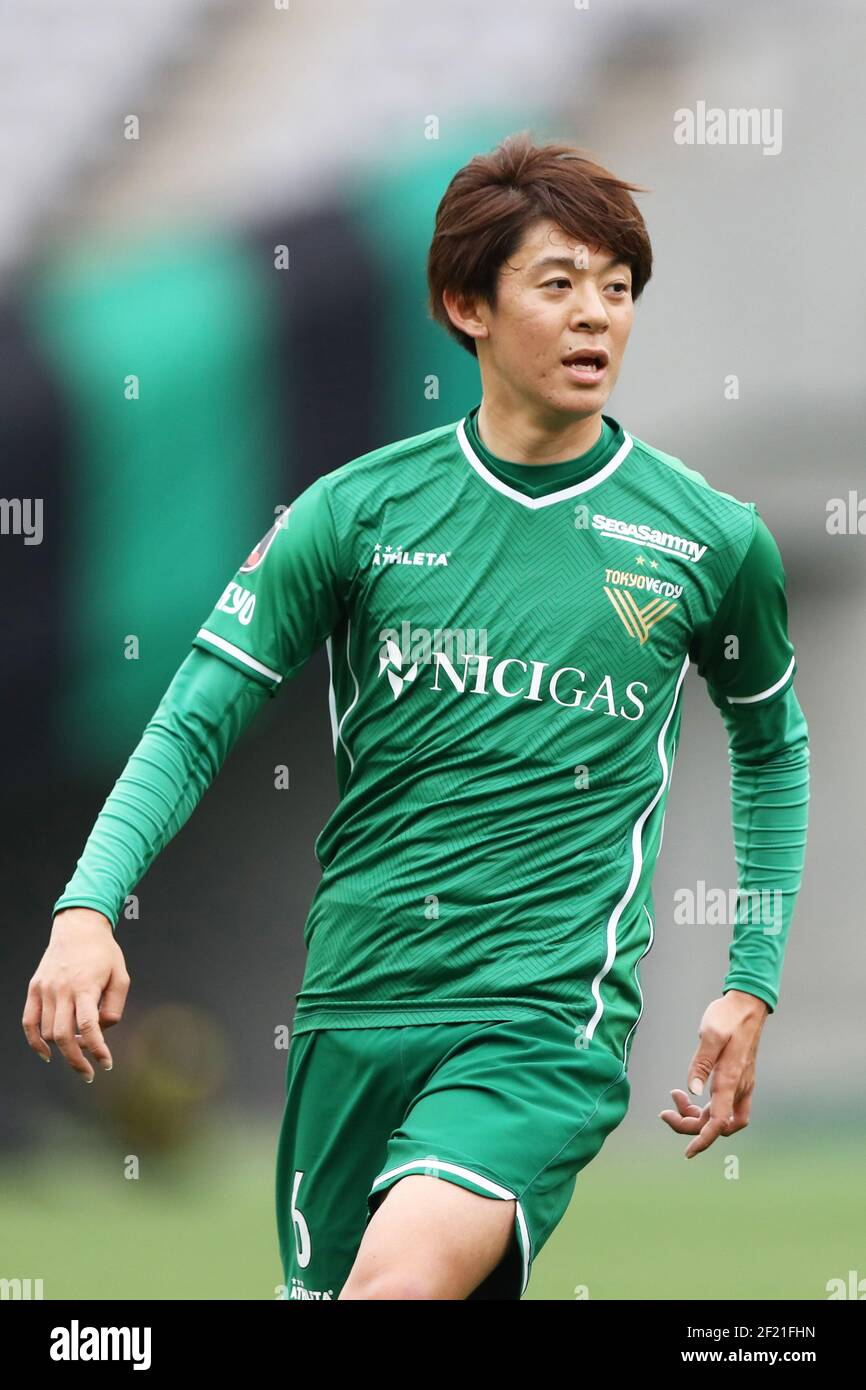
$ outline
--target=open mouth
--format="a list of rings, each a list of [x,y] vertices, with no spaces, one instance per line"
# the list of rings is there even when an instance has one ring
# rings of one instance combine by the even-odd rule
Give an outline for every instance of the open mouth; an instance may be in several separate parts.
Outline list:
[[[587,349],[572,354],[563,360],[563,364],[575,380],[594,383],[601,380],[608,364],[609,358],[606,350],[602,349],[595,350]]]

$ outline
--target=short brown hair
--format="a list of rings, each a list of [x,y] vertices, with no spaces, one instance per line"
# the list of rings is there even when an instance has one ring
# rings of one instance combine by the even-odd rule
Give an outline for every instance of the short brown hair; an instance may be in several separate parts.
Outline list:
[[[568,234],[615,254],[632,269],[632,296],[636,300],[651,277],[652,251],[646,225],[630,193],[647,190],[620,180],[576,147],[555,143],[536,145],[527,130],[507,136],[490,154],[476,155],[453,176],[438,207],[427,266],[430,314],[472,355],[477,356],[475,340],[453,324],[442,301],[443,290],[482,297],[495,311],[498,271],[521,243],[530,224],[551,218]]]

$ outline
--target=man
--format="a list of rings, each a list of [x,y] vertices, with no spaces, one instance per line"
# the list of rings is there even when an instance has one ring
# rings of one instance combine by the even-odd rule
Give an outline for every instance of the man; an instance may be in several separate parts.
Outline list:
[[[683,678],[694,660],[728,728],[740,888],[782,907],[773,915],[738,913],[723,992],[707,1006],[687,1078],[695,1094],[712,1078],[711,1100],[701,1108],[679,1089],[663,1118],[699,1152],[748,1123],[762,1022],[776,1006],[784,945],[802,868],[808,779],[807,728],[795,695],[780,552],[755,508],[711,487],[701,475],[634,437],[603,410],[619,374],[637,299],[651,274],[650,238],[627,185],[567,146],[537,146],[522,133],[457,172],[439,206],[428,265],[431,313],[479,361],[483,399],[466,418],[360,456],[317,480],[277,519],[225,588],[109,798],[56,912],[50,945],[31,984],[23,1021],[30,1044],[47,1058],[51,1039],[86,1080],[94,1074],[82,1047],[104,1066],[111,1060],[100,1029],[120,1019],[129,981],[112,931],[125,896],[192,810],[251,716],[325,642],[331,665],[330,705],[340,802],[315,843],[323,872],[304,931],[309,953],[288,1056],[286,1104],[277,1158],[277,1222],[289,1298],[519,1299],[535,1256],[566,1210],[577,1175],[627,1112],[629,1051],[642,1008],[638,966],[653,940],[652,879],[679,732]]]

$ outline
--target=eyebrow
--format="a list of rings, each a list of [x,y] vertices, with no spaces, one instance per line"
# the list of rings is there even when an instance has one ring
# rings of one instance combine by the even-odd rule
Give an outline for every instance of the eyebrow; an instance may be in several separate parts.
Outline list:
[[[573,270],[577,269],[573,256],[549,254],[532,263],[527,269],[533,271],[549,266],[566,267]],[[628,262],[617,256],[611,256],[601,267],[602,272],[619,265],[629,268]]]

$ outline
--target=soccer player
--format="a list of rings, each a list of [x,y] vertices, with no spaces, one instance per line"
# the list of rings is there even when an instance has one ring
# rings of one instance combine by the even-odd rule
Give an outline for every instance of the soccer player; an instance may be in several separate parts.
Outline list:
[[[340,801],[315,843],[322,873],[304,930],[308,954],[287,1060],[287,1098],[277,1154],[276,1214],[288,1298],[303,1299],[518,1299],[534,1259],[566,1211],[578,1175],[627,1112],[629,1054],[643,1006],[638,969],[654,938],[652,880],[680,728],[683,680],[694,662],[728,730],[738,881],[747,904],[772,898],[775,912],[738,911],[722,993],[706,1007],[683,1089],[662,1117],[696,1154],[748,1124],[760,1031],[777,1004],[782,960],[803,864],[808,798],[808,734],[796,694],[780,551],[757,510],[631,433],[604,409],[619,374],[637,300],[652,273],[648,230],[626,184],[568,145],[538,145],[523,131],[456,172],[439,204],[428,264],[431,314],[479,363],[482,399],[464,418],[371,451],[319,478],[282,511],[224,588],[107,800],[55,912],[50,944],[30,984],[23,1021],[29,1044],[48,1059],[52,1040],[86,1081],[111,1059],[101,1030],[121,1018],[129,981],[114,932],[125,896],[193,810],[243,728],[324,642],[331,663],[330,708]]]

